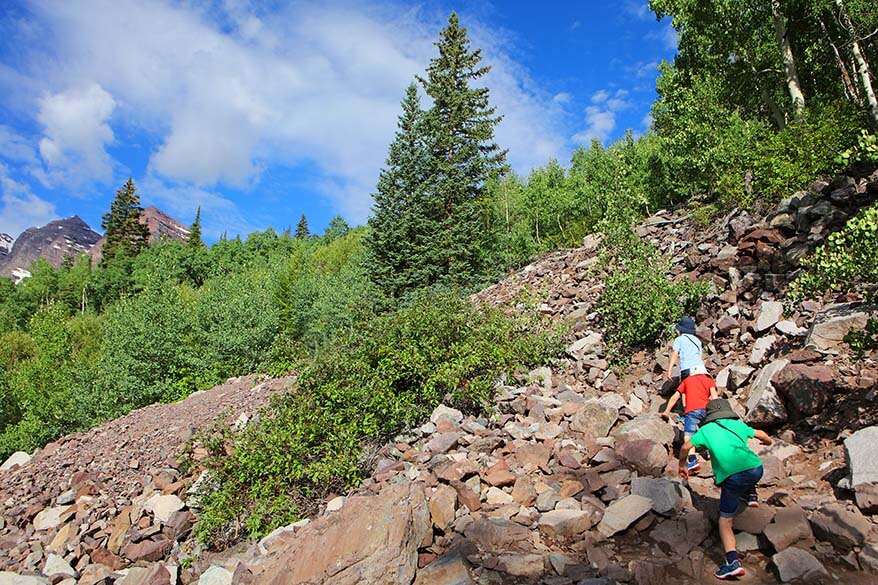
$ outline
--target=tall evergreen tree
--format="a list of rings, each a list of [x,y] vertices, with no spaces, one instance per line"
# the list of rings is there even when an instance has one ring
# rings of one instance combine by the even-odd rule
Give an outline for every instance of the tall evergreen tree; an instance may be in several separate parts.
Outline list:
[[[133,179],[129,178],[125,185],[117,191],[109,212],[102,217],[102,227],[105,231],[105,239],[102,250],[102,263],[107,264],[122,249],[128,256],[136,256],[149,242],[149,230],[147,226],[139,221],[143,210],[140,206],[140,202]]]
[[[308,238],[310,235],[307,219],[304,213],[301,216],[294,234],[294,238],[301,239]]]
[[[433,105],[424,117],[424,132],[429,156],[430,214],[439,223],[432,244],[432,262],[438,266],[438,282],[465,286],[473,283],[483,271],[482,260],[489,232],[483,228],[482,218],[486,180],[507,170],[506,151],[500,149],[494,140],[494,128],[502,118],[489,103],[489,89],[472,85],[488,73],[491,67],[482,65],[481,49],[471,50],[466,30],[461,26],[456,13],[452,13],[436,44],[440,55],[430,61],[426,78],[419,78],[427,95],[433,99]]]
[[[428,155],[424,141],[423,116],[416,84],[412,83],[407,89],[398,121],[398,130],[390,147],[385,169],[381,171],[374,200],[373,214],[369,221],[369,230],[365,238],[372,280],[390,296],[397,297],[407,291],[435,280],[435,271],[425,250],[425,242],[431,234],[435,236],[435,226],[428,212],[428,202],[424,188],[428,167]]]
[[[200,216],[200,205],[197,209],[196,216],[190,228],[186,241],[189,246],[196,248],[200,248],[204,246],[204,243],[202,237],[202,232]]]

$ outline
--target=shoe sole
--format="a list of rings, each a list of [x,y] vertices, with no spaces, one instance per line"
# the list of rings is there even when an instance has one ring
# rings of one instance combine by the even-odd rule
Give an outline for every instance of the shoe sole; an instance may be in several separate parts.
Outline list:
[[[745,568],[741,567],[733,572],[726,574],[722,576],[715,574],[715,577],[720,580],[726,580],[743,576],[746,574]]]
[[[695,465],[697,466],[687,468],[687,471],[690,473],[694,473],[700,471],[700,465]]]
[[[759,502],[748,502],[747,505],[752,508],[757,508],[760,506]]]

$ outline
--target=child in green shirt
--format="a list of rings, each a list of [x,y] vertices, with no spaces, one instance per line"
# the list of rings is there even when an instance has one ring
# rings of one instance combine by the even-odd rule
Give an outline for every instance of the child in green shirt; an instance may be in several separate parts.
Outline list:
[[[733,530],[733,520],[741,500],[752,506],[757,506],[755,488],[763,473],[762,460],[747,446],[747,439],[754,437],[767,446],[773,442],[767,434],[760,430],[755,430],[741,422],[726,399],[714,399],[707,403],[706,415],[697,432],[686,440],[680,451],[679,474],[681,478],[688,478],[687,455],[692,448],[706,448],[710,453],[716,484],[721,488],[719,530],[726,555],[726,562],[716,571],[715,576],[720,579],[728,579],[742,576],[745,572],[736,549],[736,542]]]

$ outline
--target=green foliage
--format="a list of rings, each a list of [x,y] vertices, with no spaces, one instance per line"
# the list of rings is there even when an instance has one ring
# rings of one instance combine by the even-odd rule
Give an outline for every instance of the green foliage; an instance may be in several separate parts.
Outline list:
[[[186,238],[186,242],[190,247],[198,249],[202,248],[204,244],[201,233],[202,231],[200,213],[200,205],[197,209],[196,216],[190,228],[189,233]]]
[[[598,309],[604,320],[607,340],[615,355],[616,360],[622,361],[629,351],[656,340],[667,331],[668,326],[686,314],[695,314],[708,289],[706,283],[693,283],[686,281],[672,281],[667,277],[668,266],[667,261],[659,256],[655,249],[632,234],[620,230],[608,239],[608,248],[602,260],[603,266],[607,274]]]
[[[217,545],[238,537],[229,527],[244,526],[247,533],[256,536],[297,518],[312,506],[314,499],[357,483],[367,470],[363,455],[368,446],[388,438],[405,427],[420,423],[441,400],[473,412],[485,409],[498,376],[522,365],[540,363],[561,349],[554,338],[538,331],[534,321],[513,320],[492,309],[476,307],[454,295],[420,296],[404,308],[372,318],[351,331],[345,331],[302,373],[298,388],[282,396],[258,425],[250,425],[235,443],[233,457],[217,456],[209,462],[219,486],[205,494],[197,532],[202,541]]]
[[[490,233],[483,228],[487,182],[506,170],[505,153],[494,141],[494,128],[500,120],[489,101],[489,89],[481,85],[480,80],[491,68],[483,65],[480,49],[471,49],[469,37],[453,12],[436,45],[440,54],[429,62],[425,77],[417,77],[432,103],[428,111],[421,111],[416,85],[409,86],[403,99],[398,131],[389,152],[386,168],[380,176],[367,243],[373,281],[390,297],[399,297],[421,287],[435,285],[466,288],[479,282],[488,270],[485,251],[491,246]]]
[[[842,292],[860,290],[873,297],[878,283],[878,206],[873,205],[860,211],[857,216],[851,219],[841,231],[830,234],[826,242],[816,250],[813,255],[803,259],[802,265],[805,270],[791,285],[789,296],[792,303],[806,297],[818,296],[828,291]]]
[[[862,359],[866,352],[871,351],[878,350],[878,318],[871,318],[867,320],[865,328],[860,331],[851,331],[845,335],[844,340],[856,354],[858,359]]]
[[[109,212],[103,216],[102,227],[105,231],[102,252],[102,262],[109,262],[119,250],[124,250],[129,256],[135,256],[147,246],[149,239],[149,228],[140,221],[143,210],[140,206],[140,200],[133,181],[130,177],[125,185],[117,191]]]
[[[841,152],[835,160],[839,166],[846,167],[858,162],[869,163],[878,163],[878,136],[870,133],[865,129],[862,129],[858,137],[856,146],[847,149]]]
[[[307,239],[310,235],[310,233],[307,219],[304,213],[301,216],[296,228],[294,236],[297,239]]]

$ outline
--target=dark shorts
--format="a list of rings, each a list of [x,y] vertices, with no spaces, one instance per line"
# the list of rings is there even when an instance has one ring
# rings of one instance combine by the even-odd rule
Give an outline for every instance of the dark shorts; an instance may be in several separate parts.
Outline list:
[[[687,378],[690,374],[690,369],[685,369],[687,370],[681,370],[680,375],[680,382],[681,382]]]
[[[697,409],[692,411],[688,412],[683,415],[684,429],[684,434],[689,435],[693,435],[697,431],[700,424],[706,416],[706,409]]]
[[[762,478],[763,472],[763,465],[733,474],[726,478],[720,485],[721,489],[720,504],[720,518],[730,518],[734,517],[737,511],[741,498],[746,496],[754,492],[758,481]]]

